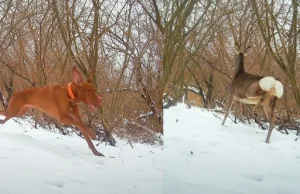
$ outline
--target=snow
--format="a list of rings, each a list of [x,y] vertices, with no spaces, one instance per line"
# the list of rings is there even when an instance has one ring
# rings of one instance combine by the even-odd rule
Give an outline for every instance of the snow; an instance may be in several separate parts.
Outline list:
[[[95,148],[107,157],[100,157],[94,156],[84,140],[76,135],[72,136],[65,136],[42,129],[33,129],[29,123],[22,119],[16,119],[21,125],[12,119],[0,126],[0,194],[17,194],[21,193],[40,194],[57,194],[61,193],[84,194],[142,194],[163,193],[163,170],[162,161],[163,151],[161,146],[156,145],[152,146],[143,144],[133,144],[133,150],[126,140],[117,139],[117,147],[112,147],[103,143]]]
[[[298,188],[300,177],[300,142],[293,140],[296,138],[295,134],[284,135],[274,129],[271,137],[270,144],[264,143],[267,134],[267,130],[262,130],[258,128],[241,124],[235,124],[228,118],[223,128],[221,125],[221,120],[224,115],[212,112],[204,109],[193,107],[189,109],[183,103],[168,109],[164,109],[164,152],[165,174],[164,188],[165,193],[180,193],[197,194],[201,193],[218,194],[290,194],[300,193]]]
[[[189,109],[183,104],[179,103],[177,106],[164,109],[164,149],[157,145],[133,144],[133,150],[125,140],[117,139],[117,146],[113,147],[103,144],[96,147],[98,151],[102,152],[106,157],[97,157],[92,154],[84,140],[76,135],[72,136],[65,136],[42,129],[31,128],[30,124],[23,119],[17,119],[20,124],[12,120],[0,126],[0,194],[38,193],[53,194],[59,193],[90,194],[98,193],[109,194],[163,194],[197,194],[201,193],[218,194],[276,194],[283,193],[294,194],[298,193],[298,183],[300,179],[300,142],[295,140],[295,134],[284,135],[275,130],[272,134],[270,144],[264,143],[267,132],[255,127],[232,123],[230,119],[226,120],[225,127],[220,126],[223,115],[199,108],[193,107]]]

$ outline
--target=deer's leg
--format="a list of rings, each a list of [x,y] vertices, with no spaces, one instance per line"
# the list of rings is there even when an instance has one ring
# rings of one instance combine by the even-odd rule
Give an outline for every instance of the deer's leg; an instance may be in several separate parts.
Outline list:
[[[104,155],[96,150],[89,136],[87,131],[88,131],[87,127],[81,122],[74,120],[71,116],[67,115],[65,116],[64,116],[59,119],[60,121],[61,122],[68,125],[73,125],[79,128],[85,139],[86,140],[89,147],[95,155],[100,156],[104,156]]]
[[[268,93],[260,89],[259,82],[257,81],[250,85],[246,91],[246,96],[249,98],[259,98],[259,99],[256,105],[252,108],[252,116],[253,116],[255,121],[263,128],[263,126],[260,120],[258,117],[257,113],[255,113],[256,109],[264,102],[268,94]]]
[[[272,131],[274,127],[274,120],[275,122],[274,115],[274,110],[276,103],[277,97],[273,96],[270,96],[272,97],[266,99],[263,103],[263,106],[264,112],[269,121],[269,128],[266,140],[265,142],[268,143],[270,142],[270,139]]]
[[[256,104],[252,110],[252,112],[254,112],[256,108],[260,106],[261,104],[265,99],[267,95],[267,93],[260,88],[259,83],[258,81],[257,81],[253,83],[247,88],[246,92],[246,96],[249,98],[259,98],[259,100],[257,104]]]
[[[246,96],[250,98],[259,97],[261,97],[265,95],[266,93],[266,91],[264,91],[260,88],[259,83],[259,81],[257,81],[253,83],[247,88],[246,92]]]
[[[258,107],[261,105],[262,105],[263,101],[264,102],[268,95],[269,94],[265,92],[265,93],[259,100],[257,104],[253,107],[252,112],[254,112],[257,108]]]
[[[230,94],[228,104],[224,118],[222,122],[222,126],[224,126],[225,121],[230,111],[234,101],[234,96],[233,92],[230,92]]]

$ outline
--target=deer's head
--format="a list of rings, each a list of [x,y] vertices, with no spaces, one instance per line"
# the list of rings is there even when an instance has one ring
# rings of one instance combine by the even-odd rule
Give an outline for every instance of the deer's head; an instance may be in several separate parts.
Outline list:
[[[242,50],[238,43],[236,43],[235,46],[235,51],[236,55],[235,60],[233,66],[233,78],[237,77],[240,73],[244,73],[245,72],[244,67],[244,53],[248,52],[247,51],[250,47],[249,45],[243,52]]]

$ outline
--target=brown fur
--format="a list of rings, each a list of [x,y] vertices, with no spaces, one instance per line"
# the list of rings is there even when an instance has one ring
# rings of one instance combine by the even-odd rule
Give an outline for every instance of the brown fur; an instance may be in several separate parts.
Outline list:
[[[231,83],[230,90],[229,100],[226,112],[223,120],[222,125],[224,125],[225,121],[234,102],[234,101],[238,101],[245,104],[254,104],[255,106],[253,110],[257,107],[262,104],[264,112],[268,119],[270,124],[268,134],[265,142],[269,144],[271,134],[275,124],[276,120],[274,116],[274,110],[276,103],[277,98],[275,95],[273,89],[267,92],[262,90],[259,86],[259,80],[264,77],[256,75],[249,74],[244,71],[244,57],[243,53],[239,53],[235,61],[234,66],[234,77]]]
[[[83,121],[81,119],[77,103],[78,102],[82,102],[86,104],[91,108],[95,109],[100,106],[102,101],[101,97],[96,94],[96,88],[91,82],[92,72],[87,81],[83,81],[82,76],[78,69],[74,66],[72,70],[72,78],[74,83],[70,86],[73,92],[77,102],[75,102],[71,100],[68,92],[67,85],[48,86],[40,88],[31,88],[20,91],[14,93],[9,101],[7,109],[3,111],[0,111],[0,114],[7,117],[5,119],[0,121],[1,124],[3,124],[10,119],[14,117],[18,117],[24,115],[29,108],[34,108],[38,109],[46,114],[51,117],[58,119],[62,123],[69,125],[73,125],[79,128],[87,143],[89,147],[95,155],[100,156],[105,156],[97,151],[92,143],[91,139],[96,139],[96,133],[92,130],[84,125]]]

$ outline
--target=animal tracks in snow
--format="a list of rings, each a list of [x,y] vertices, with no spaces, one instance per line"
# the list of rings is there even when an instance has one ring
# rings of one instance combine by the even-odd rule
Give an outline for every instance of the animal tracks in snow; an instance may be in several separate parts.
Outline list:
[[[248,179],[260,182],[262,182],[265,177],[264,175],[258,174],[246,174],[242,175],[242,176]]]
[[[50,180],[45,180],[44,183],[48,185],[57,187],[62,188],[64,187],[65,183],[64,181],[58,181],[60,180],[52,181],[54,180],[48,181]]]
[[[298,155],[297,154],[296,159],[299,159],[300,161],[300,155]]]

